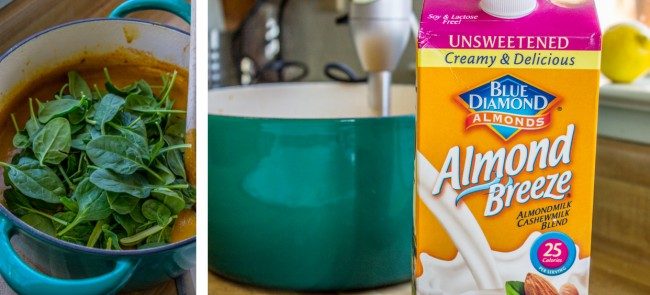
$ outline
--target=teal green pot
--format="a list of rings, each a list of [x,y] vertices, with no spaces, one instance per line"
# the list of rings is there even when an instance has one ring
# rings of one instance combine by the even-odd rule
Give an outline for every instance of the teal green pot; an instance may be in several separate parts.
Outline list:
[[[412,226],[412,198],[414,147],[414,118],[415,92],[412,86],[402,86],[394,88],[394,116],[381,118],[373,116],[367,106],[365,87],[324,83],[309,83],[222,89],[210,93],[208,170],[209,188],[209,264],[211,271],[233,280],[264,287],[308,291],[333,291],[370,288],[408,281],[411,276]]]
[[[195,266],[195,238],[160,247],[140,250],[110,251],[85,247],[62,241],[37,231],[0,206],[0,274],[13,290],[22,295],[96,295],[113,294],[121,290],[141,290],[179,276]],[[163,25],[140,20],[118,19],[128,13],[143,9],[159,9],[172,12],[189,21],[190,7],[185,0],[128,0],[113,12],[110,18],[80,20],[50,28],[34,35],[19,43],[0,56],[0,101],[20,83],[32,80],[35,73],[60,65],[83,54],[99,54],[111,52],[121,48],[133,49],[148,53],[157,58],[184,68],[189,68],[189,54],[190,38],[189,33]],[[124,29],[138,31],[138,38],[128,41],[124,36]],[[0,120],[9,120],[8,113],[1,113]],[[3,100],[2,105],[8,104]]]
[[[151,249],[114,251],[90,248],[62,241],[36,230],[13,215],[5,208],[0,205],[0,249],[3,249],[0,258],[0,272],[7,283],[19,294],[57,294],[90,295],[113,294],[120,290],[141,290],[179,276],[195,265],[195,239],[190,239],[177,243]]]

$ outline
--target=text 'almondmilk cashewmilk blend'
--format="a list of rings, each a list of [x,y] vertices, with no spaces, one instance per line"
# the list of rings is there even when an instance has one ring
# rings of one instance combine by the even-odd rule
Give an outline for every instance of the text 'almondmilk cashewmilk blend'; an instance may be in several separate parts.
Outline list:
[[[418,88],[415,220],[415,283],[417,294],[560,294],[587,294],[590,258],[601,37],[594,0],[425,0],[419,38],[418,61]]]

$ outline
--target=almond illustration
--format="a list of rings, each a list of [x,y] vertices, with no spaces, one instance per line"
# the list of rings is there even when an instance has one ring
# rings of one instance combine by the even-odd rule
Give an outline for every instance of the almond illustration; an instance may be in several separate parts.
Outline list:
[[[547,280],[541,276],[535,274],[529,273],[526,277],[524,284],[525,295],[560,295],[557,289]]]
[[[561,286],[559,293],[560,291],[560,295],[579,295],[579,293],[577,289],[574,284],[569,283],[567,283]]]

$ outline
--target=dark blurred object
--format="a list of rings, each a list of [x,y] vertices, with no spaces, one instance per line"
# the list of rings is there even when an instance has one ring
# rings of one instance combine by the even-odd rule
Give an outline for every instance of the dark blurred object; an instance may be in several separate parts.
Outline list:
[[[210,89],[222,86],[223,79],[222,66],[223,62],[222,59],[221,48],[223,47],[222,42],[222,32],[217,28],[211,28],[209,32],[209,87]]]
[[[347,65],[343,63],[336,62],[332,62],[325,65],[324,72],[325,76],[335,81],[347,83],[364,83],[368,81],[368,77],[360,77],[352,68]]]
[[[368,81],[368,77],[360,77],[356,72],[356,71],[346,64],[339,62],[330,62],[325,65],[324,70],[324,75],[328,78],[335,81],[347,83],[364,83]],[[350,18],[348,13],[338,16],[335,20],[335,25],[349,25]]]
[[[223,12],[225,16],[225,29],[232,32],[238,29],[249,14],[250,10],[252,9],[255,4],[256,0],[222,0]]]
[[[301,62],[285,60],[282,49],[282,26],[284,15],[288,0],[259,0],[254,3],[245,19],[243,19],[238,29],[234,32],[232,40],[232,55],[237,68],[240,84],[244,85],[273,82],[293,82],[302,80],[308,75],[308,67]]]
[[[228,43],[224,43],[228,38],[226,31],[224,12],[223,4],[221,0],[209,0],[208,4],[209,16],[208,24],[209,28],[208,37],[209,53],[209,72],[208,81],[209,89],[211,89],[227,85],[227,75],[226,71],[227,67],[225,59],[229,54],[224,51],[230,47]]]
[[[298,61],[309,69],[309,73],[302,81],[328,81],[333,76],[345,81],[354,81],[365,78],[366,72],[361,65],[353,42],[350,36],[350,28],[342,18],[343,25],[336,25],[336,19],[347,14],[349,7],[349,0],[305,0],[300,1],[289,1],[285,8],[285,12],[281,22],[281,50],[284,60]],[[232,36],[239,27],[235,28],[230,27],[221,34],[221,52],[222,86],[240,85],[240,63],[236,61],[231,51],[240,49],[232,41]],[[411,84],[415,82],[415,42],[408,42],[408,47],[397,68],[394,72],[394,83]],[[325,68],[330,63],[336,63],[345,65],[356,73],[353,79],[335,66],[330,65],[328,71],[331,75],[326,74]],[[300,68],[295,67],[285,71],[284,80],[295,80],[296,74],[301,74]],[[247,1],[229,0],[214,0],[217,1],[241,3],[241,10],[245,10]],[[419,10],[422,5],[422,0],[414,0],[415,13],[419,15]],[[260,0],[256,2],[266,2],[278,5],[279,0]],[[210,20],[215,15],[211,9]],[[235,19],[231,15],[225,19]],[[253,66],[250,62],[244,66]],[[244,18],[238,22],[243,23]],[[261,27],[262,31],[267,27]],[[254,41],[259,44],[260,40]]]

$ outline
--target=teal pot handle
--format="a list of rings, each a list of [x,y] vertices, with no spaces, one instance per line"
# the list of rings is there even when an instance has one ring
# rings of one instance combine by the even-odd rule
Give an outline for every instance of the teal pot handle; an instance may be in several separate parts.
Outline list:
[[[160,10],[169,12],[181,18],[187,23],[191,23],[191,5],[184,0],[127,0],[114,9],[110,14],[108,18],[122,18],[131,13],[144,10]]]
[[[97,277],[81,279],[63,279],[51,277],[35,270],[25,262],[21,258],[12,247],[10,240],[15,232],[15,229],[12,223],[4,217],[0,217],[0,247],[3,251],[0,257],[0,273],[5,280],[17,293],[26,295],[33,294],[68,295],[87,295],[114,294],[127,282],[132,275],[135,269],[135,264],[129,260],[125,259],[118,260],[115,267],[111,272]]]

